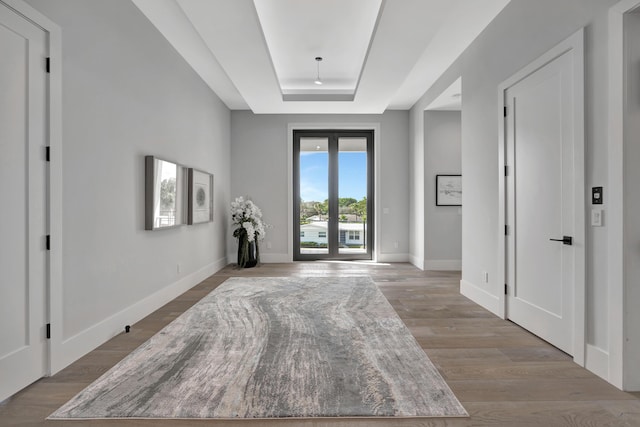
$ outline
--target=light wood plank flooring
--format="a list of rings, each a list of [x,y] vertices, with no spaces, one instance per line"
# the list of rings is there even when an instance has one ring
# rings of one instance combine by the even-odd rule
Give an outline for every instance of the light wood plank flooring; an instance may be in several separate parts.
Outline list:
[[[288,264],[265,264],[257,268],[241,270],[228,266],[133,326],[129,334],[122,333],[54,376],[40,380],[0,405],[0,426],[200,426],[245,427],[266,426],[342,427],[495,426],[590,426],[640,426],[640,393],[624,393],[572,362],[570,357],[512,323],[498,318],[459,294],[459,274],[448,272],[423,272],[408,264],[392,264],[309,262]],[[49,414],[230,276],[331,276],[370,275],[407,325],[471,416],[463,419],[356,419],[203,421],[199,420],[138,420],[44,421]]]

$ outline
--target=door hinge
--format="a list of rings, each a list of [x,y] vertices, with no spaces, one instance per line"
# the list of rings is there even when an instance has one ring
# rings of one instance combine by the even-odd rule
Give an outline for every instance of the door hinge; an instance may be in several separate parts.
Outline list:
[[[504,176],[507,177],[509,176],[509,170],[507,165],[505,165],[504,168]]]
[[[46,339],[51,339],[51,325],[52,324],[48,323],[46,325]]]
[[[507,225],[505,225],[504,232],[505,232],[505,236],[508,236],[509,234],[509,226]]]
[[[48,162],[50,162],[50,146],[46,146],[48,147],[45,147],[45,160]]]
[[[504,106],[503,109],[503,113],[504,117],[507,117],[508,115],[508,110],[507,106]]]
[[[50,250],[50,235],[47,235],[46,238],[46,250]]]
[[[507,295],[508,295],[508,286],[505,282],[504,289],[504,294]]]
[[[45,67],[46,69],[46,73],[50,73],[50,57],[47,57],[46,59],[46,63]]]

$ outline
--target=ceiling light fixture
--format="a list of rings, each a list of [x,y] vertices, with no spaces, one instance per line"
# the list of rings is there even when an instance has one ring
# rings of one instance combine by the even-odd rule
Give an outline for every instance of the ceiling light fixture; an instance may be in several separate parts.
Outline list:
[[[321,57],[316,57],[315,59],[317,63],[317,77],[315,81],[313,82],[317,85],[322,85],[323,83],[320,77],[319,66],[320,68],[320,62],[324,59]]]

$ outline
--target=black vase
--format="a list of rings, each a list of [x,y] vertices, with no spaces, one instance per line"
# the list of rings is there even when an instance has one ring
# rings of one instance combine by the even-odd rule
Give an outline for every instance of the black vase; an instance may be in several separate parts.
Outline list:
[[[237,263],[240,268],[251,268],[257,266],[256,247],[255,241],[253,242],[244,241],[240,238],[238,248],[238,258]],[[246,252],[245,249],[245,244],[246,246]]]

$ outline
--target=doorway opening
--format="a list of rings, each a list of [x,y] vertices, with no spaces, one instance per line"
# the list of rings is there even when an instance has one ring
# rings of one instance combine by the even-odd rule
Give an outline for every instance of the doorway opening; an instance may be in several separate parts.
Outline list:
[[[373,130],[293,130],[293,260],[323,260],[330,259],[353,260],[373,260],[374,226],[374,205],[373,148],[374,134]]]
[[[424,228],[425,232],[424,245],[424,269],[429,270],[442,270],[457,271],[462,270],[462,148],[462,77],[458,78],[436,98],[424,111],[424,183],[425,187]],[[454,183],[456,187],[450,187]]]

